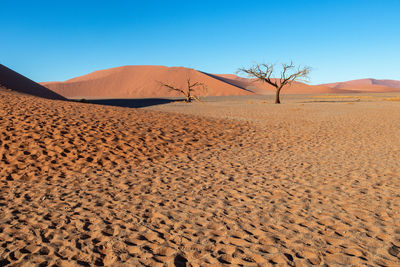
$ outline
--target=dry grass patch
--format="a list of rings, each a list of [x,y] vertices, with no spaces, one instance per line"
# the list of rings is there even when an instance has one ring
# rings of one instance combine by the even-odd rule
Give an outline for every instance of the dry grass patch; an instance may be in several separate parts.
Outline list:
[[[400,101],[400,96],[395,97],[385,98],[382,100],[389,101]]]
[[[317,95],[313,96],[310,96],[310,98],[313,98],[315,102],[322,101],[330,101],[345,102],[350,101],[352,102],[367,101],[367,102],[376,100],[376,98],[375,96],[367,95]]]
[[[361,98],[365,99],[370,98],[374,98],[374,96],[361,96],[345,95],[319,95],[317,96],[311,96],[311,98],[322,98],[337,99],[335,98],[341,99],[346,98],[344,99],[353,98],[357,98],[357,99]]]

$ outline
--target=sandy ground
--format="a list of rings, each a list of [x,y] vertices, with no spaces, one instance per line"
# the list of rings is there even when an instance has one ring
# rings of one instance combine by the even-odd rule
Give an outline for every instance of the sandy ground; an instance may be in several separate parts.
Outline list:
[[[191,105],[176,102],[142,109],[125,108],[46,100],[0,90],[0,265],[113,266],[199,266],[232,264],[246,266],[307,266],[311,265],[400,266],[400,102],[382,101],[380,97],[357,100],[301,97],[287,97],[283,105],[272,105],[267,98],[251,97],[221,98]]]

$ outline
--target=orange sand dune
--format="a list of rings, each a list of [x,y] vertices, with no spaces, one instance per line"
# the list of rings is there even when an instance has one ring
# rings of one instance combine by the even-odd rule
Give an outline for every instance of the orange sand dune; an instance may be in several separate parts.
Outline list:
[[[19,92],[37,96],[50,99],[57,99],[61,100],[65,98],[57,94],[45,87],[14,71],[1,64],[0,65],[0,85],[12,90]]]
[[[205,93],[199,93],[199,95],[209,95],[213,96],[232,95],[247,95],[253,93],[248,91],[226,83],[196,70],[182,67],[148,66],[124,66],[115,68],[97,71],[89,74],[62,82],[49,82],[41,83],[45,86],[68,98],[132,98],[155,97],[167,97],[180,96],[175,92],[170,92],[165,88],[161,87],[158,81],[164,82],[183,88],[186,86],[187,78],[199,82],[206,84],[209,90]]]
[[[367,79],[357,79],[359,80],[354,80],[343,82],[325,84],[323,85],[331,88],[338,89],[342,89],[354,91],[371,92],[400,92],[400,81],[392,80],[387,80]]]
[[[258,94],[272,94],[276,91],[274,87],[266,83],[247,78],[240,77],[232,74],[213,74],[217,77],[226,82],[252,91]],[[323,85],[308,85],[304,83],[300,82],[294,82],[288,87],[283,89],[282,92],[284,94],[309,94],[316,93],[314,94],[323,93],[346,93],[351,91],[338,88],[333,88]],[[272,80],[277,80],[276,78]]]
[[[268,84],[253,79],[245,78],[232,74],[211,74],[184,67],[177,67],[155,66],[141,65],[143,66],[126,66],[96,71],[89,74],[78,77],[62,82],[44,82],[41,84],[68,98],[87,98],[91,99],[108,98],[134,98],[157,97],[170,97],[181,96],[176,92],[171,92],[161,86],[158,81],[165,82],[185,89],[187,78],[206,84],[208,88],[208,92],[198,92],[198,95],[220,96],[229,95],[240,95],[259,94],[263,95],[274,94],[275,88]],[[282,94],[308,94],[331,93],[351,93],[374,92],[393,92],[400,91],[400,81],[387,80],[364,79],[340,83],[325,84],[317,85],[310,85],[300,82],[295,82],[282,90]]]

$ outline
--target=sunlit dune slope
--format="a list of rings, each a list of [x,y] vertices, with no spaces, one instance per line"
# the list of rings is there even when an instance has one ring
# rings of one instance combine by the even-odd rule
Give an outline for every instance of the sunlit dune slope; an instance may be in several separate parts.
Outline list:
[[[124,66],[115,68],[97,71],[92,73],[62,82],[46,82],[41,84],[68,98],[133,98],[156,97],[170,97],[179,96],[178,92],[171,92],[161,86],[159,82],[167,83],[177,87],[184,88],[187,84],[187,79],[190,78],[192,82],[197,82],[204,83],[208,88],[208,92],[198,91],[199,95],[221,96],[224,95],[245,95],[252,94],[252,92],[226,83],[196,70],[182,67],[148,66]]]
[[[362,92],[400,92],[400,81],[392,80],[388,80],[366,79],[357,79],[359,80],[354,80],[343,82],[324,84],[324,86],[330,87],[334,89],[340,89],[349,90],[355,92],[361,91]]]
[[[252,91],[258,94],[272,94],[275,92],[275,88],[271,85],[267,83],[258,81],[254,79],[245,78],[241,77],[231,74],[213,74],[217,77],[226,82]],[[333,88],[323,85],[309,85],[305,83],[301,82],[293,82],[292,84],[282,90],[282,93],[293,94],[303,94],[334,93],[345,93],[350,91],[344,90],[340,88]],[[271,80],[275,81],[278,79],[273,79]]]

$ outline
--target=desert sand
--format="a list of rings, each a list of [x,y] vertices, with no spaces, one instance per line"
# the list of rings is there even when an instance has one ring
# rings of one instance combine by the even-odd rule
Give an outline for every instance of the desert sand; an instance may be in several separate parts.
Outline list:
[[[227,265],[258,266],[399,266],[400,259],[400,102],[383,100],[390,96],[355,98],[297,96],[285,96],[283,105],[273,105],[267,96],[258,97],[250,96],[205,99],[203,103],[186,104],[178,102],[138,109],[49,100],[0,89],[0,266],[216,266]]]

